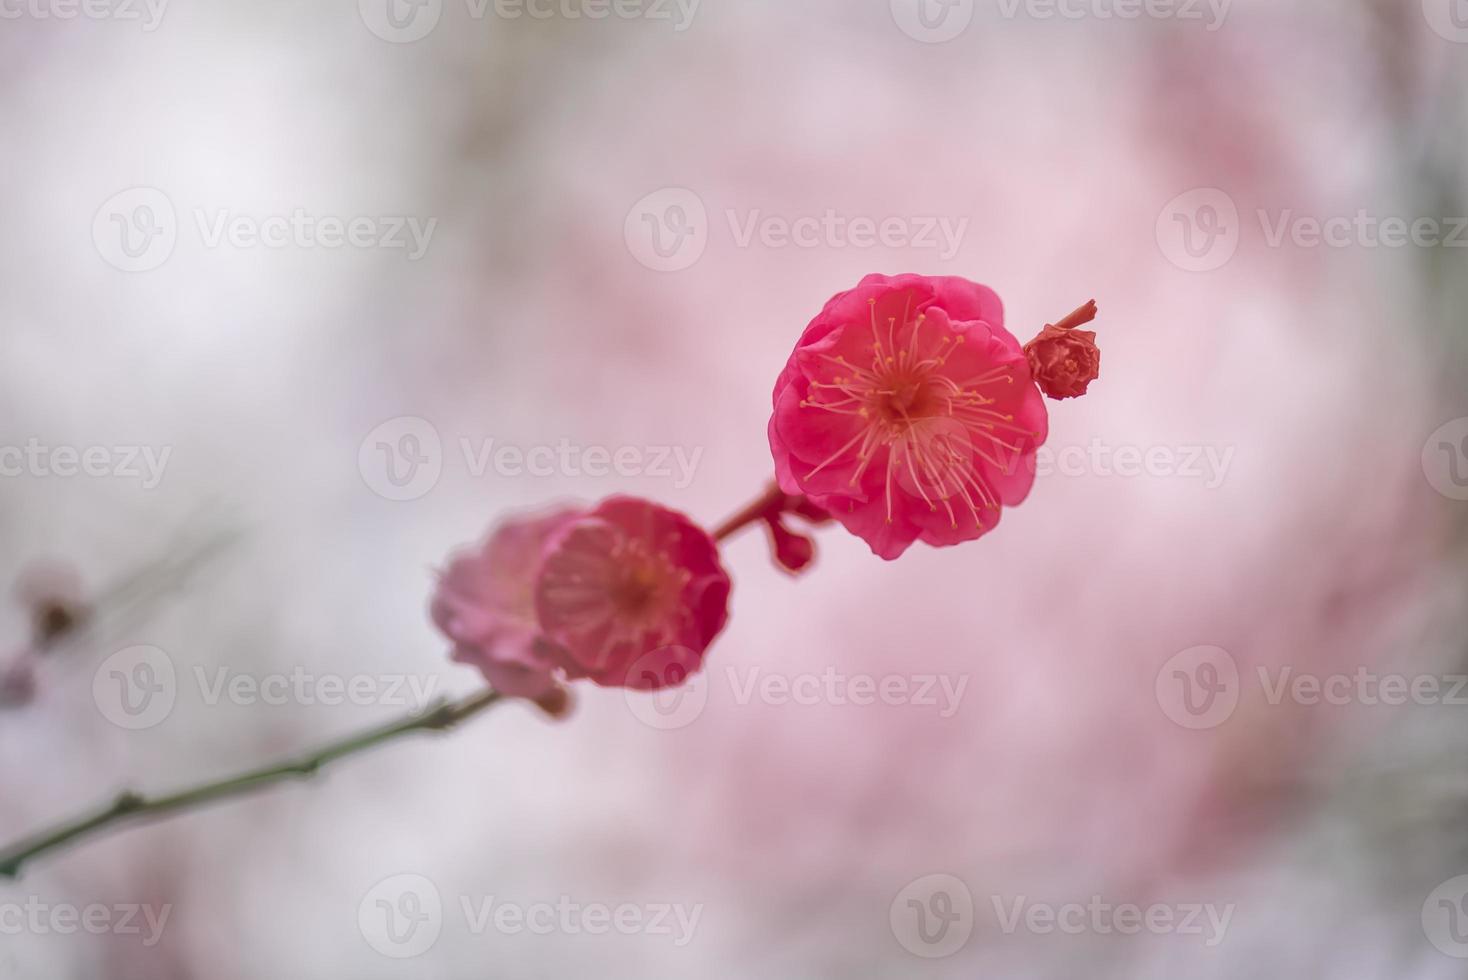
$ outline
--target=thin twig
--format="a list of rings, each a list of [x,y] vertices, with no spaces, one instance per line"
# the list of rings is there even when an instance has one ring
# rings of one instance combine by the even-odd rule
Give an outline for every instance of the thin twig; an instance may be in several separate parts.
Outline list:
[[[132,791],[124,791],[102,810],[64,823],[0,850],[0,878],[17,878],[23,866],[34,858],[119,823],[155,820],[183,810],[258,791],[288,779],[310,777],[328,764],[417,731],[446,731],[504,699],[501,693],[486,690],[456,702],[440,700],[423,712],[334,742],[304,757],[262,767],[169,795],[149,798]]]

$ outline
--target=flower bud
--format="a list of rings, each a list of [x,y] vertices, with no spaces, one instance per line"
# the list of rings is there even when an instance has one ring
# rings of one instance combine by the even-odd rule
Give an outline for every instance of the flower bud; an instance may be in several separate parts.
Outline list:
[[[783,569],[792,574],[798,574],[806,569],[815,557],[815,542],[808,536],[789,530],[778,517],[773,516],[766,519],[771,533],[774,555],[778,563]]]
[[[1085,395],[1090,382],[1099,377],[1100,351],[1095,343],[1096,333],[1074,328],[1095,319],[1096,303],[1092,301],[1058,323],[1049,325],[1023,348],[1029,361],[1033,378],[1046,395],[1057,400]]]

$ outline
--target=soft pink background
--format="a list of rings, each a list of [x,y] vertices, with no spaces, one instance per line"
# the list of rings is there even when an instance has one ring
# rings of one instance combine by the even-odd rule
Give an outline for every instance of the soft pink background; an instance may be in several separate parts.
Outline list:
[[[432,566],[504,511],[556,499],[646,493],[711,523],[733,511],[767,479],[769,389],[799,330],[828,297],[870,271],[966,275],[996,288],[1020,337],[1096,296],[1104,374],[1086,399],[1053,406],[1051,446],[1207,447],[1233,455],[1224,479],[1055,473],[981,543],[881,563],[837,530],[821,535],[819,567],[795,584],[773,570],[758,534],[730,544],[734,619],[712,652],[708,708],[677,732],[649,728],[620,693],[588,689],[563,727],[509,707],[446,740],[404,742],[302,786],[81,846],[0,889],[0,902],[172,902],[173,915],[158,947],[117,936],[0,935],[0,977],[1010,977],[1458,976],[1418,923],[1427,893],[1467,868],[1461,708],[1269,706],[1255,689],[1218,729],[1190,732],[1168,720],[1153,690],[1158,670],[1179,650],[1217,644],[1251,670],[1452,672],[1464,668],[1463,506],[1433,492],[1419,459],[1430,432],[1463,414],[1463,253],[1455,250],[1269,247],[1254,214],[1451,216],[1468,212],[1462,166],[1468,48],[1434,34],[1417,2],[1236,2],[1218,31],[1170,20],[1007,19],[985,2],[961,38],[932,46],[904,35],[884,0],[704,1],[686,32],[644,20],[475,20],[451,0],[435,33],[415,44],[389,44],[367,31],[353,4],[176,2],[154,33],[116,22],[9,20],[1,37],[0,442],[173,446],[167,477],[155,491],[122,480],[0,478],[0,577],[43,555],[72,561],[95,586],[215,529],[237,534],[233,547],[138,612],[45,664],[38,703],[0,716],[0,835],[12,838],[124,788],[169,789],[392,717],[398,708],[205,704],[192,670],[408,673],[472,690],[424,615]],[[286,213],[299,206],[317,214],[436,216],[429,253],[204,248],[191,212]],[[665,936],[471,935],[457,916],[459,896],[503,900],[704,904],[695,940],[679,949]],[[1227,938],[1004,935],[989,896],[1082,903],[1095,893],[1114,901],[1237,904]],[[702,452],[695,479],[470,476],[458,438],[515,444],[674,445]],[[952,216],[970,221],[962,250],[738,247],[724,215]],[[850,673],[965,677],[961,707],[738,704],[725,670],[817,675],[831,666]],[[168,721],[142,733],[114,728],[92,702],[92,673],[108,653],[141,642],[166,649],[186,682]],[[127,275],[102,262],[88,232],[102,202],[135,184],[164,189],[181,214],[178,249],[159,270]],[[357,905],[376,881],[404,871],[428,876],[451,907],[441,940],[418,961],[384,959],[359,934]],[[359,444],[386,418],[426,417],[446,442],[444,478],[422,500],[392,503],[372,494],[357,466]],[[934,872],[963,878],[978,906],[974,937],[950,960],[914,958],[889,927],[889,904],[908,882]],[[1158,248],[1157,218],[1177,194],[1210,186],[1228,192],[1244,217],[1238,255],[1215,272],[1183,272]],[[629,209],[660,188],[692,189],[708,209],[709,248],[690,269],[655,273],[637,262],[623,235]],[[23,611],[10,607],[0,625],[22,643]]]

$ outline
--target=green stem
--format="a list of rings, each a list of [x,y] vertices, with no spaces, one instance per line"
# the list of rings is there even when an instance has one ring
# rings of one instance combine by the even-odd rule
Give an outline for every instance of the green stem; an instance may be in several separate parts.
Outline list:
[[[367,750],[415,731],[446,731],[504,699],[495,691],[482,691],[457,702],[440,700],[422,713],[339,740],[298,759],[272,764],[165,796],[149,797],[125,790],[111,804],[91,814],[64,823],[0,850],[0,878],[17,878],[23,866],[35,858],[121,822],[137,822],[164,817],[180,811],[255,792],[289,779],[310,777],[330,763]]]

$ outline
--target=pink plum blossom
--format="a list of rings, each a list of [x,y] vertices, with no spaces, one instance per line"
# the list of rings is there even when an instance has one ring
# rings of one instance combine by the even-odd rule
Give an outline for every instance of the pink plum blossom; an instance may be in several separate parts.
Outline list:
[[[1035,476],[1034,455],[1049,431],[1046,408],[1019,342],[1004,329],[1002,303],[992,290],[963,278],[871,275],[831,300],[806,329],[776,382],[768,433],[780,487],[788,494],[802,494],[864,540],[882,559],[896,559],[916,540],[942,547],[977,538],[998,524],[1002,506],[1015,506],[1026,498]]]

